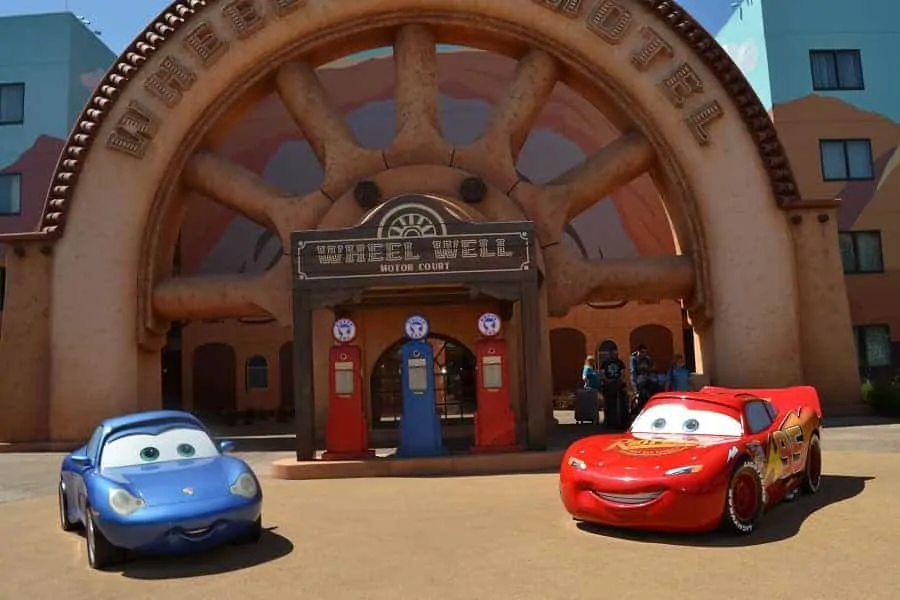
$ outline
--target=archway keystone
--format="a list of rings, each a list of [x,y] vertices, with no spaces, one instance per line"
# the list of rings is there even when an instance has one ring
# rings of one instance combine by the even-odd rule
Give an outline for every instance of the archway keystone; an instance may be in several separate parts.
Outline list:
[[[450,187],[473,175],[488,184],[483,215],[522,215],[535,222],[545,279],[541,311],[558,315],[585,301],[673,298],[685,301],[700,335],[703,363],[719,385],[776,386],[802,382],[800,315],[804,295],[797,285],[792,232],[781,208],[801,206],[785,153],[763,107],[737,68],[709,34],[671,0],[510,0],[502,3],[477,0],[184,0],[173,3],[134,41],[105,76],[67,142],[40,222],[41,237],[56,240],[51,286],[51,436],[62,440],[80,437],[97,418],[154,404],[159,394],[159,349],[170,319],[269,315],[287,321],[288,260],[254,280],[234,277],[173,279],[172,255],[184,208],[178,203],[182,189],[198,190],[288,240],[291,233],[348,218],[354,184],[364,179]],[[568,220],[635,177],[649,172],[662,194],[680,255],[637,261],[587,261],[558,242]],[[215,153],[216,138],[268,91],[276,91],[309,142],[325,173],[322,188],[302,198],[287,194]],[[440,133],[434,56],[437,43],[463,44],[517,58],[519,66],[480,139],[467,147],[451,148]],[[540,111],[558,82],[563,82],[602,110],[623,136],[546,186],[521,179],[515,162]],[[362,147],[320,83],[314,68],[342,55],[388,45],[395,47],[397,136],[383,151]],[[549,338],[545,317],[540,354],[549,404]],[[841,302],[831,302],[840,322]]]

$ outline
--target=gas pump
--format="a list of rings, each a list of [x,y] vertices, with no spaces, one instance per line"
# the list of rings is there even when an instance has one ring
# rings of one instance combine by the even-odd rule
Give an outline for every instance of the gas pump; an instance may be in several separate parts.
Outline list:
[[[484,337],[475,343],[476,354],[477,406],[475,417],[475,445],[471,448],[471,452],[501,452],[522,450],[516,443],[515,415],[510,405],[508,366],[508,350],[506,341],[498,337],[501,330],[501,318],[493,313],[485,313],[478,318],[478,330]]]
[[[401,440],[397,455],[401,457],[421,457],[436,456],[443,453],[441,426],[436,404],[433,349],[426,340],[429,330],[428,321],[422,315],[412,315],[405,322],[405,334],[409,340],[401,348],[401,362],[403,413],[401,420]]]
[[[323,460],[354,460],[374,457],[374,450],[368,449],[368,428],[363,407],[362,372],[361,373],[362,355],[360,347],[352,344],[357,330],[355,323],[348,318],[340,318],[334,324],[332,333],[336,344],[331,347],[329,357],[329,412],[326,428],[326,451],[323,456]]]

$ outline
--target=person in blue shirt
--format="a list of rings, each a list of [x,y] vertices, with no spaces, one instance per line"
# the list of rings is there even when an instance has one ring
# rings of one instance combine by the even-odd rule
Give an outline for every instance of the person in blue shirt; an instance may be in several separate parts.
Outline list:
[[[599,390],[600,388],[600,377],[598,372],[595,367],[596,364],[594,356],[587,356],[582,373],[582,378],[585,388]]]
[[[666,391],[691,391],[690,380],[690,372],[685,363],[684,357],[680,354],[675,356],[672,364],[667,374]]]

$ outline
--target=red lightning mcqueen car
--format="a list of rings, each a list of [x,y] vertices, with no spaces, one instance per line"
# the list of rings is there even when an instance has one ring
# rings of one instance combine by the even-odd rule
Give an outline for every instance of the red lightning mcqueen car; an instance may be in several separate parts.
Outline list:
[[[697,392],[673,392],[657,394],[648,402],[626,433],[597,435],[578,440],[567,449],[561,465],[560,493],[564,506],[578,520],[617,527],[674,532],[700,532],[722,527],[738,534],[749,534],[755,529],[765,511],[783,500],[795,498],[799,492],[816,493],[821,485],[821,405],[816,389],[808,386],[777,389],[733,389],[706,387]]]

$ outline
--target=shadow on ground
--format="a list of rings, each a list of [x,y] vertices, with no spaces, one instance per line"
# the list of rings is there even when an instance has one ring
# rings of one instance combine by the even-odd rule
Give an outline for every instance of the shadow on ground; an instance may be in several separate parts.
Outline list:
[[[786,540],[796,535],[807,518],[812,514],[826,507],[851,499],[864,491],[866,483],[875,478],[864,476],[823,475],[821,492],[812,496],[802,496],[794,502],[782,503],[766,513],[756,531],[748,536],[741,536],[717,532],[701,534],[667,534],[617,529],[580,522],[576,525],[581,530],[592,534],[650,543],[678,546],[709,547],[744,547],[764,544]]]
[[[257,544],[238,546],[228,545],[210,552],[193,555],[170,557],[164,556],[142,557],[132,557],[123,565],[122,575],[127,578],[143,580],[160,580],[194,578],[243,570],[277,560],[290,554],[295,547],[291,541],[275,532],[273,528],[267,528]]]

